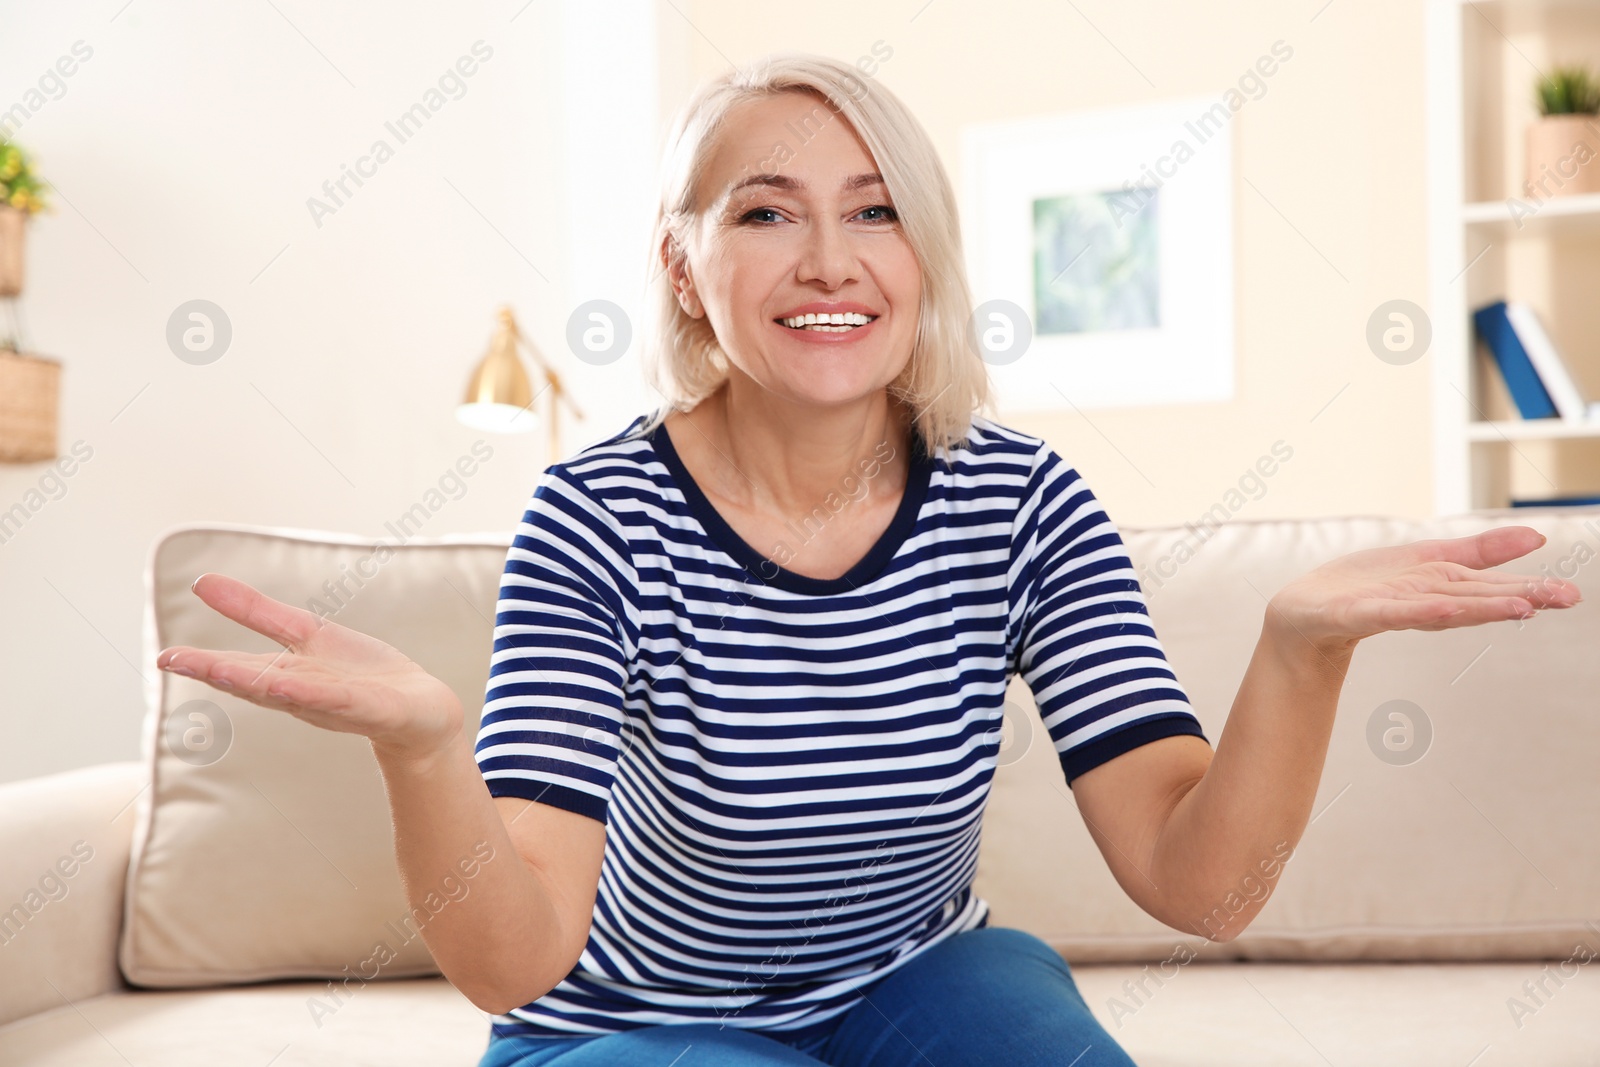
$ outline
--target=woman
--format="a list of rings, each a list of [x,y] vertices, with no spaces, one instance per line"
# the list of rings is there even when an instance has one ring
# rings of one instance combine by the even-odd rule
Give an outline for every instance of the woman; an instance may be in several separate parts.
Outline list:
[[[414,898],[480,840],[523,861],[486,863],[470,896],[439,913],[423,933],[444,974],[495,1021],[483,1065],[690,1064],[1125,1064],[1132,1062],[1088,1011],[1063,960],[1032,934],[994,926],[970,888],[1008,678],[1024,675],[1088,825],[1121,886],[1148,913],[1182,931],[1228,940],[1261,908],[1259,899],[1227,930],[1201,924],[1232,886],[1306,829],[1345,672],[1359,639],[1385,630],[1469,626],[1576,603],[1577,588],[1488,569],[1534,550],[1544,539],[1526,526],[1358,553],[1320,567],[1272,596],[1255,653],[1214,754],[1162,652],[1118,532],[1080,477],[1046,444],[976,413],[988,398],[984,367],[965,333],[969,309],[952,191],[928,137],[894,96],[832,60],[783,54],[709,84],[686,108],[671,137],[656,243],[661,411],[545,470],[506,559],[481,728],[473,735],[453,693],[390,647],[211,573],[194,585],[206,604],[285,645],[287,656],[168,648],[157,663],[323,727],[370,737],[388,789],[402,874]]]

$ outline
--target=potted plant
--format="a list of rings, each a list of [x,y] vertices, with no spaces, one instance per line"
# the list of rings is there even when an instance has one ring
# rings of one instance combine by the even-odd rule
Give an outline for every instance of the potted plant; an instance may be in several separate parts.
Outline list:
[[[1527,195],[1540,198],[1600,192],[1600,82],[1583,65],[1559,66],[1535,85],[1540,118],[1527,127]]]
[[[28,218],[47,207],[40,196],[42,183],[35,175],[25,153],[14,143],[0,142],[0,298],[19,295],[23,282],[23,258],[25,226]]]

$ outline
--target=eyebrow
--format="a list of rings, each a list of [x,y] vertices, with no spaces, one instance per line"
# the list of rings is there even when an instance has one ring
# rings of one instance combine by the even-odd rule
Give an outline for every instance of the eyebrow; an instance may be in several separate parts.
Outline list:
[[[806,187],[806,183],[791,176],[779,174],[758,174],[747,177],[729,188],[726,195],[730,197],[744,188],[755,186],[761,186],[795,192],[803,191]],[[869,172],[855,175],[845,180],[841,187],[845,191],[852,191],[872,185],[884,184],[882,176],[879,172]]]

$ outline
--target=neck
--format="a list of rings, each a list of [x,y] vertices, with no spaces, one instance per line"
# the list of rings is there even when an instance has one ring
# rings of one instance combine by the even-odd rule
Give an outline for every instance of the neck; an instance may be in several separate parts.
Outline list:
[[[722,480],[726,494],[745,507],[774,509],[785,515],[809,512],[831,494],[855,496],[864,482],[869,495],[903,490],[910,461],[911,427],[902,406],[892,401],[882,389],[854,403],[822,409],[785,404],[734,369],[726,383],[695,410],[695,422],[717,449],[725,466],[733,468]]]

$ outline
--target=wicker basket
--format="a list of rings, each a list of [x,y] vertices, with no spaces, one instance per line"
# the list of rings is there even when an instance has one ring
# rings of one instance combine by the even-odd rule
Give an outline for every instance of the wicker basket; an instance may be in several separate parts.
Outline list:
[[[22,211],[8,206],[0,205],[0,297],[18,296],[22,289],[24,277],[24,239],[27,217]]]
[[[0,350],[0,462],[32,462],[55,459],[57,455],[58,411],[60,372],[60,361],[44,357]]]

